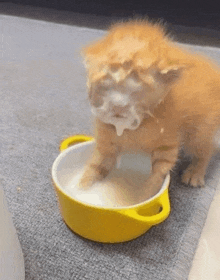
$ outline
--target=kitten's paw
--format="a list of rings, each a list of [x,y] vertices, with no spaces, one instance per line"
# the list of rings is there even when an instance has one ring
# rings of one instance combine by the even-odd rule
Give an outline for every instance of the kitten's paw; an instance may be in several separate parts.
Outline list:
[[[205,186],[204,175],[199,173],[193,165],[190,165],[183,174],[181,179],[183,183],[189,185],[193,187],[203,187]]]
[[[145,186],[145,191],[143,195],[144,200],[150,199],[151,198],[157,194],[161,189],[161,187],[165,178],[166,177],[159,175],[161,174],[151,174],[147,180],[146,179]]]
[[[102,180],[103,178],[103,176],[98,172],[93,171],[95,170],[90,169],[88,170],[84,173],[80,179],[78,184],[80,188],[89,188],[98,181]]]
[[[93,179],[89,177],[85,176],[86,177],[82,177],[78,184],[80,188],[87,189],[85,188],[90,188],[94,183],[94,179]]]

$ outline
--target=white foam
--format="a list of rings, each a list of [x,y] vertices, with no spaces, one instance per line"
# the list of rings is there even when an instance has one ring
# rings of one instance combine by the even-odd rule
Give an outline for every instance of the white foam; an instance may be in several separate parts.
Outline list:
[[[134,130],[138,128],[142,120],[142,116],[141,116],[137,113],[135,108],[134,106],[130,106],[127,112],[126,111],[127,115],[125,118],[121,118],[113,117],[110,115],[106,113],[102,113],[107,111],[107,103],[103,103],[105,104],[101,107],[103,108],[98,108],[98,109],[94,107],[91,108],[92,113],[106,123],[113,124],[116,128],[117,135],[120,136],[122,135],[125,129],[129,129]],[[100,114],[101,112],[101,116]]]
[[[149,175],[150,167],[151,169],[150,159],[145,156],[141,158],[139,157],[139,161],[137,161],[137,156],[131,155],[122,156],[121,161],[119,168],[115,167],[105,180],[96,183],[88,189],[83,189],[79,187],[78,183],[85,169],[82,168],[73,174],[72,178],[65,187],[64,189],[67,194],[76,199],[85,203],[94,205],[98,206],[113,207],[120,207],[129,206],[140,203],[146,200],[152,196],[148,191],[145,186],[145,182]],[[136,163],[134,166],[134,162]]]

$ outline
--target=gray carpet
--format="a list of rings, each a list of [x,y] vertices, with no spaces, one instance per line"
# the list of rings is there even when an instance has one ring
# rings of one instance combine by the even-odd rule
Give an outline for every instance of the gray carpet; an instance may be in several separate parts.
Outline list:
[[[101,244],[86,240],[72,233],[62,221],[57,204],[55,193],[51,181],[51,166],[59,153],[58,149],[60,141],[65,137],[75,134],[93,134],[93,124],[87,97],[85,71],[79,53],[81,46],[103,35],[104,31],[55,23],[1,15],[0,20],[1,40],[0,63],[0,182],[3,186],[25,258],[26,280],[158,280],[187,280],[193,258],[204,223],[220,177],[220,154],[213,157],[208,170],[206,187],[202,189],[194,189],[180,185],[178,173],[183,168],[181,164],[172,175],[172,180],[170,188],[171,214],[167,220],[136,240],[121,244]],[[220,63],[220,52],[218,48],[190,45],[190,49],[205,53]]]

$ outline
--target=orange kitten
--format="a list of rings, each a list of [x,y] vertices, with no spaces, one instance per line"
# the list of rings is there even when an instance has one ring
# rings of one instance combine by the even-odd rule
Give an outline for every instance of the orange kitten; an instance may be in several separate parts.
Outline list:
[[[95,135],[96,147],[92,157],[89,161],[80,183],[82,187],[90,186],[95,182],[104,178],[113,167],[120,152],[132,150],[139,150],[151,154],[152,164],[152,171],[146,185],[147,193],[151,196],[157,193],[166,175],[175,166],[180,148],[184,145],[192,157],[192,162],[183,175],[182,181],[195,187],[204,185],[204,178],[207,166],[214,150],[213,138],[220,127],[220,71],[209,59],[193,54],[179,47],[166,36],[163,27],[158,24],[153,24],[146,21],[129,21],[131,22],[116,24],[110,29],[107,35],[100,40],[90,45],[83,50],[88,72],[89,99],[92,107],[92,111],[96,116],[96,131]]]

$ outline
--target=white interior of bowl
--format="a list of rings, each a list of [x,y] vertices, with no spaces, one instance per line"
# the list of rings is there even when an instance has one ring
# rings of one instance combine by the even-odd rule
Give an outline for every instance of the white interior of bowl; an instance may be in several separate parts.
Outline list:
[[[144,184],[149,175],[151,168],[150,158],[146,155],[142,153],[129,153],[121,155],[120,164],[114,168],[108,176],[103,180],[94,184],[94,185],[87,189],[83,189],[78,186],[79,180],[83,173],[85,164],[89,157],[91,155],[95,145],[94,141],[91,141],[78,144],[69,148],[60,154],[55,161],[52,168],[52,176],[55,183],[60,188],[69,196],[77,200],[90,205],[112,208],[112,207],[116,208],[127,207],[142,203],[153,199],[161,194],[167,186],[169,182],[169,175],[165,180],[160,190],[155,197],[149,199],[148,191]]]

